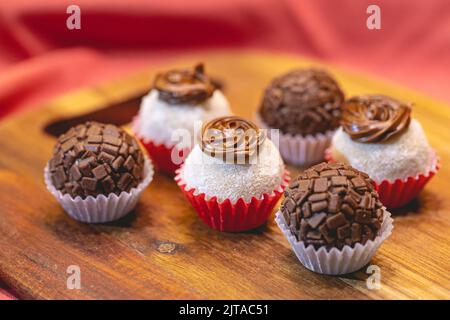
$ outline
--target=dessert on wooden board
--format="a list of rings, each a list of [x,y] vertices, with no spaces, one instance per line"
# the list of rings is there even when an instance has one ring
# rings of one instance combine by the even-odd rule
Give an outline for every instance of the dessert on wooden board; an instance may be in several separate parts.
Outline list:
[[[157,75],[150,93],[143,99],[138,117],[133,123],[133,131],[161,170],[172,173],[176,172],[175,181],[200,217],[210,228],[226,232],[240,232],[255,229],[266,222],[284,192],[285,197],[276,216],[276,221],[301,263],[310,270],[325,274],[343,274],[356,271],[369,262],[381,244],[392,232],[394,222],[386,208],[402,205],[413,199],[438,169],[437,156],[429,145],[420,123],[411,117],[411,105],[383,95],[363,95],[344,100],[344,94],[337,83],[326,71],[317,69],[301,69],[292,71],[274,80],[265,92],[258,118],[264,129],[241,117],[231,116],[228,101],[205,74],[202,64],[193,69],[172,70]],[[61,204],[69,215],[79,221],[95,223],[109,222],[123,217],[135,207],[140,195],[153,179],[152,163],[140,148],[135,138],[114,125],[89,122],[72,128],[59,137],[52,157],[45,169],[45,180],[48,189]],[[197,121],[203,122],[198,143],[181,150],[173,141],[173,133],[179,129],[187,131],[196,141],[194,126]],[[324,157],[331,162],[318,164],[306,170],[288,185],[290,178],[282,159],[302,165],[320,162]],[[267,129],[280,129],[279,141],[272,142]],[[173,162],[173,154],[183,151],[183,158],[179,163]]]

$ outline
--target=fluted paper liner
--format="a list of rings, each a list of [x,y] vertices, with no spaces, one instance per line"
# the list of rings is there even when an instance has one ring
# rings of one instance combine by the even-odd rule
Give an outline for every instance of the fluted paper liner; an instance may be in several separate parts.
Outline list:
[[[282,195],[287,186],[290,179],[289,172],[285,170],[282,181],[279,187],[270,193],[265,193],[259,198],[252,197],[249,203],[242,198],[240,198],[234,203],[227,199],[219,202],[216,197],[208,197],[205,193],[201,193],[194,188],[188,188],[186,183],[183,179],[181,174],[183,166],[177,172],[175,180],[185,196],[194,208],[202,220],[210,227],[217,230],[227,232],[239,232],[253,229],[260,226],[265,222]]]
[[[330,275],[340,275],[354,272],[360,269],[367,264],[368,264],[384,240],[388,238],[392,232],[393,226],[393,220],[390,213],[383,208],[384,212],[383,222],[378,236],[373,240],[369,240],[363,245],[357,242],[353,247],[346,245],[340,250],[336,248],[331,248],[328,252],[324,246],[316,249],[311,245],[305,247],[304,241],[298,241],[295,236],[291,232],[285,222],[282,214],[279,210],[276,214],[275,221],[287,239],[300,262],[308,269],[318,273]]]
[[[418,196],[421,191],[434,175],[436,174],[440,167],[439,158],[434,150],[432,150],[432,160],[429,169],[422,173],[420,173],[415,176],[411,176],[404,179],[387,180],[383,180],[380,182],[374,181],[374,185],[379,195],[380,200],[384,206],[390,209],[402,207]],[[336,162],[329,147],[325,152],[325,159],[329,162]]]
[[[283,159],[292,164],[303,166],[315,164],[324,160],[324,151],[330,146],[332,138],[334,134],[335,130],[331,130],[324,133],[320,133],[313,135],[307,135],[305,136],[301,135],[283,134],[280,130],[278,148]],[[268,136],[270,139],[270,127],[266,125],[259,115],[255,115],[255,121],[260,127],[268,130]]]
[[[99,195],[95,197],[89,196],[84,199],[78,196],[74,198],[68,194],[64,194],[55,188],[51,180],[49,169],[47,164],[44,170],[44,178],[47,188],[62,206],[69,216],[79,221],[89,223],[102,223],[114,221],[120,219],[135,208],[141,194],[150,183],[153,177],[153,165],[149,159],[145,156],[144,175],[143,181],[135,188],[133,188],[128,192],[122,192],[118,195],[112,193],[107,196],[103,195]]]
[[[157,169],[161,171],[169,174],[174,176],[176,171],[181,165],[191,150],[187,148],[186,149],[178,150],[177,151],[176,146],[169,146],[163,143],[155,143],[150,139],[142,135],[139,130],[139,117],[134,117],[132,124],[132,132],[145,148],[147,151]],[[172,152],[177,152],[182,160],[180,164],[175,164],[172,160]]]

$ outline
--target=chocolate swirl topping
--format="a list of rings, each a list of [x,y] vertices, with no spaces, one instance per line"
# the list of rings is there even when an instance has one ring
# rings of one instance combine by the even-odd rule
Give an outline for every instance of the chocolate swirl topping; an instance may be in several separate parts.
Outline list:
[[[260,147],[266,138],[264,131],[259,129],[255,124],[242,118],[235,116],[227,116],[214,119],[203,126],[201,137],[201,145],[202,151],[210,156],[221,159],[226,162],[239,163],[239,164],[248,163],[251,156],[259,151]]]
[[[180,70],[171,70],[157,75],[154,81],[154,89],[158,90],[160,99],[170,104],[198,104],[211,97],[215,89],[215,87],[211,80],[204,74],[204,64],[197,64],[193,70],[184,69]]]
[[[343,129],[353,140],[365,143],[376,143],[386,141],[392,137],[399,134],[409,127],[410,120],[411,106],[387,96],[381,95],[366,95],[364,96],[357,96],[350,99],[344,104],[342,122]]]

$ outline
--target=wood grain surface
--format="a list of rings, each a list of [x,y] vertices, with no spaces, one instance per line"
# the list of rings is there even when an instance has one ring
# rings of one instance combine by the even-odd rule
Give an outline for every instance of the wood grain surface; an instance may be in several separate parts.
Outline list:
[[[44,132],[45,127],[55,130],[55,123],[67,123],[67,119],[83,119],[102,108],[115,107],[128,104],[137,111],[139,97],[147,91],[155,70],[146,70],[139,74],[94,88],[87,88],[60,98],[39,109],[12,117],[0,123],[0,277],[23,298],[46,299],[140,299],[144,298],[265,299],[401,299],[450,298],[450,170],[446,165],[450,157],[450,107],[402,87],[326,66],[338,79],[348,95],[363,93],[384,93],[416,103],[413,115],[421,121],[433,146],[441,157],[442,168],[416,200],[406,208],[396,211],[394,234],[384,243],[371,262],[381,268],[381,289],[369,290],[366,285],[367,275],[364,270],[341,277],[319,275],[305,269],[298,261],[271,216],[267,225],[251,232],[235,234],[215,232],[204,225],[191,208],[171,178],[158,173],[133,213],[118,222],[100,225],[81,224],[69,218],[44,186],[43,170],[56,138]],[[263,89],[271,78],[294,67],[307,66],[318,63],[306,59],[253,52],[230,51],[189,57],[173,62],[170,66],[189,66],[198,61],[205,61],[208,72],[220,80],[236,114],[251,118],[257,108]],[[78,265],[81,271],[81,290],[69,290],[66,285],[67,267]],[[126,122],[132,114],[125,112],[117,121]],[[295,174],[300,168],[289,168]]]

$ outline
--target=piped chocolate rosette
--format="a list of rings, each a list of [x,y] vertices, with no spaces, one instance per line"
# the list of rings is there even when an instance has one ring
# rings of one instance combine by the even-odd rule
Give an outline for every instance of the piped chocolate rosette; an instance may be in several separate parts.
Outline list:
[[[258,153],[266,137],[264,131],[260,129],[252,122],[236,116],[226,116],[212,120],[203,126],[201,136],[201,147],[203,152],[209,156],[221,159],[228,163],[248,164],[253,155]]]
[[[154,88],[158,91],[160,99],[170,104],[188,104],[193,105],[201,103],[211,97],[216,87],[210,79],[205,74],[203,64],[197,64],[194,69],[188,69],[172,70],[156,75],[154,82]]]
[[[408,127],[410,122],[411,106],[387,96],[381,95],[366,95],[364,96],[357,96],[347,100],[343,107],[342,126],[344,131],[355,141],[366,143],[377,143],[386,141],[392,137],[402,133]]]

